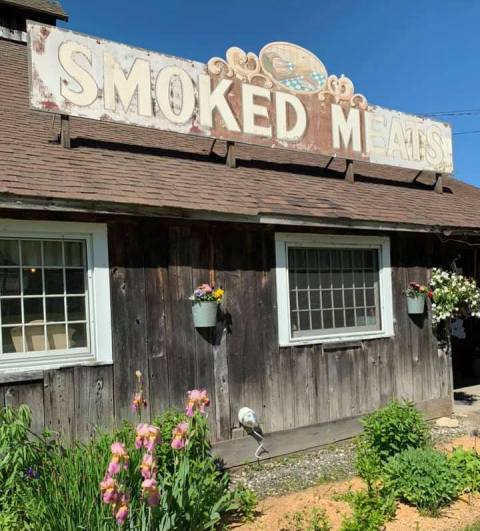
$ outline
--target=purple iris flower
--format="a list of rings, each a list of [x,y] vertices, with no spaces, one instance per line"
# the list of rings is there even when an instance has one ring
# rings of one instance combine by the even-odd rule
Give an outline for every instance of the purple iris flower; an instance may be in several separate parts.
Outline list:
[[[31,467],[30,467],[26,470],[25,475],[27,477],[33,479],[39,479],[40,475],[39,472]]]
[[[194,296],[197,298],[201,298],[206,295],[204,291],[200,289],[196,289],[194,292]]]

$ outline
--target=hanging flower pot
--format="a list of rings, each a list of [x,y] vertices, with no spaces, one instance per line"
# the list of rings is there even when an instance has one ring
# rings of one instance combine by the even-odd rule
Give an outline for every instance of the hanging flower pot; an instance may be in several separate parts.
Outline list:
[[[427,287],[414,282],[410,282],[409,286],[405,292],[407,299],[407,306],[408,314],[413,315],[423,314],[425,307],[425,302],[429,291]]]
[[[218,303],[214,301],[204,301],[202,302],[193,302],[192,307],[192,313],[194,325],[197,328],[213,327],[216,326],[217,318]]]
[[[217,322],[217,314],[219,304],[223,297],[224,292],[221,288],[215,289],[214,286],[205,283],[195,289],[194,294],[189,298],[192,302],[192,314],[194,326],[197,328],[215,327]]]
[[[425,302],[426,299],[424,295],[419,295],[421,296],[413,297],[408,297],[407,295],[407,304],[408,314],[424,314]]]

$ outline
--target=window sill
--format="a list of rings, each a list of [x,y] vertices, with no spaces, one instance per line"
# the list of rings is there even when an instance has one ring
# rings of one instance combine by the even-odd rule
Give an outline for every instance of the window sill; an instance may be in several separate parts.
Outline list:
[[[380,331],[372,334],[365,334],[354,336],[319,337],[292,339],[286,343],[280,342],[279,347],[289,347],[315,345],[323,345],[328,350],[333,350],[339,348],[358,348],[363,341],[388,338],[395,335],[384,331]],[[346,346],[344,345],[352,345],[352,347]]]

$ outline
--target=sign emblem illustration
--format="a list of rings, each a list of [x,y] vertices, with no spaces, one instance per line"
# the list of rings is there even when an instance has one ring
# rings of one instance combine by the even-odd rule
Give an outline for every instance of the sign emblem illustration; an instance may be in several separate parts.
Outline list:
[[[300,94],[318,92],[325,88],[327,79],[327,72],[325,67],[321,61],[312,53],[299,46],[293,44],[281,42],[275,42],[267,45],[262,49],[259,56],[263,72],[278,86]]]

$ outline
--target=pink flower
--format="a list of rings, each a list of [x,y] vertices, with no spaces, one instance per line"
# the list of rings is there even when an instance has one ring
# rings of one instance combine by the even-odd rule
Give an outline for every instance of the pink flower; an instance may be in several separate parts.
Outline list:
[[[147,503],[151,506],[157,506],[160,500],[160,497],[156,480],[152,478],[142,481],[142,494],[144,498],[147,498]]]
[[[151,453],[146,453],[143,457],[140,467],[141,474],[144,479],[150,479],[156,474],[157,470],[156,463]]]
[[[147,406],[147,402],[144,397],[142,391],[135,393],[134,397],[131,404],[131,407],[134,412],[136,412],[142,407],[145,409]]]
[[[202,415],[205,414],[205,408],[210,405],[210,401],[206,390],[196,390],[196,389],[187,392],[188,401],[186,411],[187,416],[193,417],[195,410],[199,410]]]
[[[205,283],[198,287],[207,294],[211,294],[213,292],[213,288],[209,284]]]
[[[115,475],[119,473],[121,469],[121,465],[123,464],[123,468],[127,469],[128,465],[129,457],[126,451],[124,444],[119,442],[114,442],[111,446],[112,457],[108,467],[108,475]]]
[[[173,438],[172,437],[171,447],[176,450],[179,450],[185,448],[188,431],[188,422],[181,422],[172,430],[172,434]]]
[[[136,434],[135,445],[137,449],[144,447],[151,453],[155,447],[160,441],[160,432],[159,428],[148,424],[139,424],[136,429]]]
[[[107,504],[114,503],[118,500],[118,485],[115,479],[107,474],[104,478],[104,480],[100,483],[100,487],[102,495],[103,502]]]
[[[122,525],[125,521],[128,515],[128,498],[126,495],[122,495],[122,497],[120,501],[114,508],[114,512],[116,520],[119,525]]]

